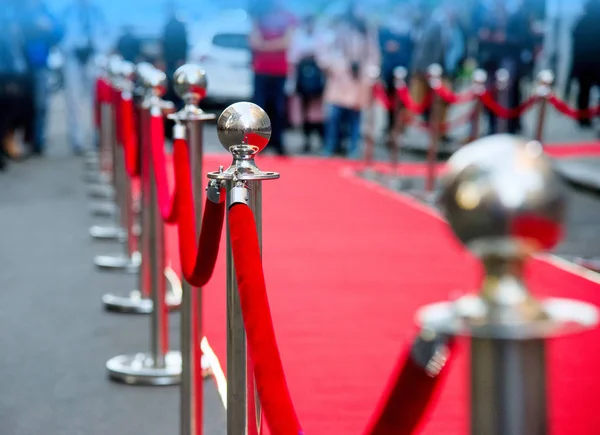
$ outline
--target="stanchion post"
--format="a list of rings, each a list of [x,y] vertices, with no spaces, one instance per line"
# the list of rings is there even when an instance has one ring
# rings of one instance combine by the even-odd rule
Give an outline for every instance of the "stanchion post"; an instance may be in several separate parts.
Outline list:
[[[509,95],[510,89],[510,82],[511,78],[508,69],[504,68],[500,68],[495,72],[496,87],[498,98],[499,104],[506,108],[510,107]],[[497,133],[508,133],[508,128],[509,122],[508,118],[497,116]]]
[[[487,73],[481,69],[476,69],[473,73],[473,82],[474,92],[477,97],[473,111],[473,116],[471,124],[471,130],[466,143],[470,143],[479,137],[480,124],[482,111],[483,111],[483,103],[481,100],[481,96],[486,92]]]
[[[203,309],[201,288],[194,288],[183,279],[182,288],[180,334],[182,358],[182,377],[180,393],[180,435],[201,435],[203,430],[202,424],[203,394],[202,379],[210,373],[208,363],[201,353],[200,342],[203,337],[202,319]],[[168,117],[175,121],[175,139],[186,139],[190,150],[190,165],[192,173],[192,186],[194,197],[194,207],[196,215],[196,230],[199,235],[201,228],[205,180],[203,170],[203,127],[206,122],[214,120],[215,116],[201,110],[198,105],[206,93],[207,81],[205,72],[199,65],[187,64],[177,69],[173,78],[175,91],[185,103],[183,109]],[[219,183],[211,183],[207,191],[209,198],[218,198],[220,191]],[[201,364],[196,363],[200,360]]]
[[[401,101],[397,94],[399,89],[406,87],[406,79],[409,71],[404,67],[395,67],[393,72],[394,76],[394,87],[395,91],[391,102],[394,115],[393,118],[393,124],[390,128],[390,161],[391,171],[389,183],[390,188],[395,189],[402,189],[403,185],[403,180],[399,170],[402,148],[402,136],[404,128],[404,109]]]
[[[119,210],[119,225],[121,240],[124,246],[124,252],[113,255],[99,255],[94,258],[94,263],[99,269],[116,270],[123,270],[129,273],[134,273],[138,271],[141,260],[140,254],[137,250],[137,235],[134,228],[131,182],[125,168],[125,153],[123,145],[118,143],[118,137],[113,142],[113,177],[115,181],[115,187],[117,202]],[[113,104],[119,105],[121,98],[132,98],[133,82],[136,67],[131,63],[122,61],[119,67],[119,76],[114,80],[116,89],[120,95]],[[116,117],[119,112],[114,106],[113,111],[113,123],[115,127],[119,121]]]
[[[527,289],[523,274],[525,261],[538,251],[550,249],[558,243],[564,216],[565,195],[558,175],[553,171],[551,161],[543,154],[540,142],[494,134],[459,149],[449,161],[439,203],[446,218],[459,240],[481,259],[485,273],[479,292],[464,296],[455,301],[436,303],[422,308],[416,316],[420,327],[442,334],[471,337],[471,435],[545,435],[549,433],[547,418],[545,349],[548,339],[597,327],[599,314],[597,308],[584,302],[554,298],[538,300]],[[543,225],[546,231],[539,231],[538,225]]]
[[[243,192],[250,192],[248,196],[244,196],[241,200],[249,205],[255,217],[259,242],[262,247],[262,181],[280,178],[277,172],[264,172],[257,167],[254,160],[255,156],[266,147],[271,134],[271,128],[269,118],[259,106],[243,102],[228,107],[220,116],[217,123],[217,130],[220,142],[233,156],[233,161],[228,170],[208,173],[210,180],[225,181],[228,193],[227,208],[240,199],[234,196]],[[247,354],[245,333],[232,255],[229,230],[227,236],[227,421],[227,435],[256,435],[260,434],[261,414],[253,378],[253,371]]]
[[[150,352],[116,356],[110,359],[106,364],[110,379],[115,381],[138,385],[172,385],[180,382],[182,365],[181,353],[168,350],[168,313],[166,291],[164,239],[164,224],[158,208],[157,186],[153,174],[153,152],[146,148],[148,162],[146,166],[148,170],[148,201],[142,212],[146,217],[147,226],[143,230],[149,258],[145,259],[139,275],[140,285],[145,285],[144,274],[150,271],[151,302],[144,299],[138,300],[137,310],[144,309],[151,312],[150,321]],[[147,108],[151,116],[158,116],[162,120],[164,105],[160,97],[164,91],[166,83],[165,73],[155,70],[144,73],[151,93]],[[131,300],[130,312],[135,312],[135,300]]]
[[[547,101],[552,91],[552,86],[554,79],[554,74],[549,70],[543,70],[538,73],[537,79],[538,83],[535,91],[540,98],[535,138],[538,142],[543,143],[543,136],[547,105]]]
[[[374,87],[380,83],[380,68],[372,66],[368,72],[369,85],[371,90],[369,109],[367,112],[365,141],[364,158],[365,167],[363,171],[364,178],[373,179],[377,177],[373,168],[374,155],[375,151],[376,131],[376,123],[377,101],[375,97]]]
[[[442,114],[443,108],[442,106],[443,102],[436,91],[442,86],[442,76],[443,72],[442,67],[438,64],[433,64],[428,69],[428,79],[429,87],[433,90],[432,105],[430,123],[430,142],[427,154],[427,173],[425,187],[426,196],[431,196],[435,188],[437,159],[439,143],[442,135],[443,121]]]

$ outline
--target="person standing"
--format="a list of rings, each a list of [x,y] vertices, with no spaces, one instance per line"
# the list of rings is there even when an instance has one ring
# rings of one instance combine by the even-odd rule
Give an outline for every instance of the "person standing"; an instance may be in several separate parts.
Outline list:
[[[20,20],[22,28],[25,58],[28,66],[29,76],[29,87],[33,104],[33,113],[29,114],[34,121],[34,132],[31,145],[33,154],[42,155],[45,149],[45,133],[47,110],[49,97],[48,78],[48,59],[51,49],[58,44],[62,36],[62,30],[58,21],[50,11],[45,3],[40,0],[27,0],[20,14]]]
[[[325,133],[325,147],[324,154],[331,157],[334,153],[339,139],[341,125],[346,124],[348,129],[349,141],[347,155],[353,158],[357,158],[360,152],[359,147],[362,110],[369,106],[371,91],[371,81],[370,72],[375,68],[379,68],[380,62],[380,56],[376,33],[367,23],[358,9],[358,4],[351,4],[340,22],[332,45],[327,51],[320,54],[319,61],[326,74],[326,82],[324,94],[324,100],[327,106],[327,111]]]
[[[260,0],[253,13],[253,26],[250,34],[249,41],[253,56],[252,67],[254,74],[254,91],[253,102],[264,108],[271,121],[272,131],[270,146],[280,155],[286,155],[283,136],[287,120],[287,99],[285,91],[285,86],[288,74],[288,68],[287,53],[294,30],[296,21],[293,15],[284,8],[281,0]]]
[[[63,16],[63,25],[65,29],[65,36],[62,42],[63,52],[66,58],[65,67],[65,88],[69,126],[68,130],[72,150],[76,154],[80,154],[84,146],[86,125],[83,121],[82,113],[91,120],[93,93],[91,62],[95,54],[107,51],[107,45],[104,41],[108,32],[108,27],[103,14],[99,6],[91,0],[76,0],[68,6]],[[85,103],[85,109],[82,110],[81,102]]]
[[[600,1],[596,0],[588,0],[585,7],[585,11],[574,27],[573,32],[573,52],[571,76],[578,81],[579,87],[579,91],[577,99],[577,105],[580,110],[584,110],[589,108],[590,91],[592,87],[600,85],[600,59],[595,55],[598,51],[600,44]],[[592,119],[587,118],[578,120],[580,126],[589,128],[592,124]]]
[[[294,34],[288,53],[288,61],[292,67],[291,78],[294,84],[294,91],[298,96],[300,101],[304,140],[304,153],[311,152],[311,133],[316,132],[322,140],[324,140],[324,129],[323,122],[314,120],[316,108],[322,107],[322,97],[325,84],[325,77],[317,62],[317,50],[323,42],[321,36],[316,28],[315,16],[308,16]]]

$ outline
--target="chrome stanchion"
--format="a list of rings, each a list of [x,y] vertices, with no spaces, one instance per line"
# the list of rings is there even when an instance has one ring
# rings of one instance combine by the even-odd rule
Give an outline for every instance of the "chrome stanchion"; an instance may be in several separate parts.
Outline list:
[[[375,157],[375,150],[377,131],[377,100],[373,91],[372,90],[370,96],[369,110],[367,112],[365,141],[364,158],[365,167],[362,173],[363,177],[367,179],[373,180],[377,179],[377,173],[373,168],[373,164]],[[369,87],[373,89],[380,81],[380,68],[373,66],[368,70]]]
[[[109,376],[113,380],[130,384],[161,385],[173,385],[180,381],[182,364],[180,352],[168,351],[168,314],[165,271],[164,232],[164,224],[158,208],[157,188],[153,174],[152,151],[145,149],[150,160],[148,166],[148,206],[143,207],[144,222],[143,235],[144,254],[148,254],[147,260],[143,260],[139,280],[140,286],[149,281],[152,300],[129,298],[131,311],[144,312],[151,312],[151,351],[147,353],[140,353],[128,355],[120,355],[110,359],[106,364]],[[151,116],[158,116],[162,119],[162,102],[159,95],[166,82],[166,77],[163,72],[156,71],[148,74],[147,80],[153,93],[149,108]],[[121,304],[122,309],[127,302],[127,297],[118,301],[113,301]],[[144,279],[149,271],[148,281]]]
[[[469,136],[466,143],[469,143],[475,140],[479,137],[481,117],[484,105],[480,97],[486,92],[487,72],[481,69],[476,69],[473,73],[473,88],[477,98],[474,109]]]
[[[200,341],[203,337],[202,328],[202,288],[194,288],[186,281],[182,280],[182,291],[180,331],[182,366],[180,397],[180,435],[198,435],[202,433],[202,421],[199,408],[202,401],[201,379],[210,373],[207,359],[202,356],[200,350]],[[203,170],[203,123],[216,119],[214,115],[206,113],[197,106],[206,93],[207,79],[204,71],[199,65],[187,64],[177,69],[174,75],[174,87],[176,92],[185,102],[183,109],[168,118],[175,120],[175,139],[186,138],[190,151],[190,165],[192,173],[192,185],[196,218],[196,232],[200,234],[202,220],[203,200],[205,185]],[[207,192],[209,198],[219,203],[220,183],[212,183]],[[195,362],[201,359],[200,368]]]
[[[418,323],[424,328],[443,334],[470,337],[471,346],[471,434],[476,435],[548,435],[545,356],[547,340],[597,327],[599,315],[597,307],[581,301],[553,298],[538,300],[528,291],[523,275],[524,265],[531,255],[554,247],[559,241],[564,218],[565,193],[560,180],[538,142],[507,135],[495,135],[483,138],[457,151],[449,161],[439,202],[442,211],[459,240],[481,259],[485,273],[479,293],[465,296],[455,301],[432,304],[421,309],[417,315]]]
[[[498,103],[504,107],[509,108],[511,107],[509,98],[510,86],[510,81],[511,79],[509,71],[505,68],[501,68],[495,72],[496,87],[498,98]],[[507,133],[508,131],[509,120],[508,118],[497,116],[497,133]]]
[[[245,187],[250,192],[249,197],[244,199],[253,211],[256,221],[259,243],[262,243],[262,181],[280,178],[277,172],[264,172],[257,167],[254,160],[255,156],[266,147],[271,133],[270,120],[264,111],[258,106],[251,103],[242,102],[231,105],[220,116],[217,123],[217,131],[219,139],[225,149],[233,155],[232,165],[225,171],[208,173],[209,180],[226,181],[228,195],[227,202],[228,209],[236,199],[236,187]],[[245,333],[230,242],[229,230],[227,236],[227,430],[229,435],[256,435],[260,433],[261,417],[260,406],[256,397],[252,370],[248,363]]]
[[[124,252],[113,255],[99,255],[94,258],[94,263],[99,269],[124,270],[130,273],[137,273],[141,260],[140,254],[137,250],[137,236],[134,223],[131,181],[126,171],[125,164],[125,154],[123,146],[115,141],[113,146],[114,148],[114,177],[116,184],[117,201],[119,206],[120,229],[122,229],[122,235],[124,243]],[[123,99],[132,99],[133,83],[133,77],[135,73],[135,66],[128,62],[121,62],[121,79],[119,83],[119,87]],[[120,99],[114,103],[120,105]],[[115,124],[120,121],[115,119]],[[116,109],[114,113],[119,113]]]
[[[408,180],[402,177],[400,170],[403,147],[403,135],[405,127],[405,121],[404,119],[405,109],[399,97],[396,94],[392,101],[394,113],[394,122],[390,130],[391,137],[390,140],[390,159],[391,173],[388,182],[389,188],[396,190],[401,190],[407,186]],[[399,89],[406,87],[406,82],[408,71],[405,67],[400,66],[393,69],[394,79],[394,87],[397,93]]]
[[[541,70],[537,76],[538,82],[536,90],[537,94],[540,98],[538,116],[538,120],[536,128],[536,133],[535,137],[538,142],[543,143],[543,136],[547,105],[547,101],[552,91],[552,86],[554,79],[554,74],[549,70]]]
[[[110,174],[108,177],[112,183],[112,189],[116,192],[119,187],[116,175],[117,171],[117,151],[115,123],[115,117],[113,114],[116,109],[113,102],[101,104],[100,113],[101,124],[100,129],[101,148],[105,151],[107,166],[110,166]],[[100,240],[113,240],[124,241],[127,236],[126,231],[120,224],[118,209],[118,204],[112,204],[108,206],[93,206],[100,208],[113,209],[116,222],[111,225],[95,225],[90,228],[90,234],[92,238]],[[117,55],[112,55],[109,60],[108,65],[108,77],[113,87],[118,87],[122,86],[122,65],[123,61],[121,57]],[[94,208],[92,213],[96,214]],[[116,196],[110,199],[116,199]]]

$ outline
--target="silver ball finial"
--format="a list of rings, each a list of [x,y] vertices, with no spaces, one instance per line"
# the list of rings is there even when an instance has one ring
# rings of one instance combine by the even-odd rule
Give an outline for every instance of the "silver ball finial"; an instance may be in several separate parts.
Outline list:
[[[565,197],[562,183],[553,169],[550,160],[544,155],[541,143],[509,135],[493,135],[475,141],[456,152],[448,162],[448,170],[443,179],[443,186],[439,202],[445,216],[455,234],[468,248],[481,257],[497,256],[502,257],[523,257],[536,252],[553,248],[560,240],[565,208]]]
[[[539,72],[537,77],[540,84],[547,86],[551,86],[554,80],[554,74],[551,70],[545,69]]]
[[[136,65],[136,76],[143,86],[147,86],[147,78],[148,74],[152,72],[153,69],[154,71],[154,66],[148,62],[141,62]]]
[[[485,70],[481,69],[476,69],[473,73],[473,81],[474,83],[484,85],[487,80],[487,73]]]
[[[435,79],[440,79],[443,73],[443,68],[438,64],[433,64],[428,67],[427,72],[430,78]]]
[[[153,68],[144,73],[145,82],[144,80],[144,86],[151,90],[153,95],[161,97],[166,93],[167,89],[167,79],[166,74],[162,71],[156,68],[152,67]]]
[[[206,71],[198,65],[194,64],[185,64],[177,69],[174,74],[174,89],[178,96],[184,100],[188,104],[192,104],[196,105],[206,95],[207,83]]]
[[[407,68],[402,66],[398,66],[393,69],[393,74],[395,79],[404,81],[407,78],[408,72]]]
[[[265,111],[257,105],[249,102],[239,102],[229,106],[222,112],[217,121],[217,129],[218,137],[222,145],[227,151],[231,152],[232,148],[245,145],[250,147],[254,150],[253,154],[260,152],[267,146],[271,136],[271,123],[269,118]]]
[[[136,72],[136,66],[132,62],[126,61],[122,61],[121,63],[120,70],[120,76],[127,80],[133,80]]]
[[[108,62],[108,70],[109,76],[111,79],[115,79],[119,77],[121,73],[121,67],[123,62],[123,58],[119,55],[118,54],[114,54],[109,57]]]

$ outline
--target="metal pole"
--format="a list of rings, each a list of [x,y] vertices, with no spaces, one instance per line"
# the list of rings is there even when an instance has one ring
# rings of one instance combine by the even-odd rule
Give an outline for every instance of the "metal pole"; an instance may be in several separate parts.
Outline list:
[[[182,361],[182,375],[180,393],[180,435],[201,435],[203,431],[203,379],[205,374],[209,374],[201,352],[200,343],[203,337],[202,326],[202,288],[195,288],[183,279],[182,290],[180,333]],[[203,126],[205,122],[214,119],[215,115],[203,113],[197,106],[206,89],[206,81],[205,72],[197,65],[185,64],[174,73],[175,91],[186,103],[182,110],[170,116],[176,122],[174,138],[180,140],[185,134],[190,151],[190,164],[192,175],[192,186],[196,219],[196,233],[200,234],[202,221],[205,181],[203,170]],[[180,124],[185,123],[186,129]]]
[[[106,365],[111,379],[130,384],[163,385],[172,385],[180,382],[182,370],[182,357],[180,353],[168,350],[168,311],[166,297],[165,258],[164,247],[164,226],[158,207],[157,187],[155,182],[151,148],[147,147],[149,161],[147,165],[148,175],[149,203],[143,207],[147,216],[148,226],[143,229],[148,246],[151,295],[152,300],[151,311],[151,327],[150,352],[130,355],[120,355],[109,360]],[[150,108],[150,116],[162,117],[162,109],[159,102],[155,98]],[[143,285],[144,271],[139,275]]]
[[[508,69],[504,68],[500,68],[495,74],[496,84],[496,88],[498,92],[498,101],[500,105],[506,108],[511,108],[509,97],[510,87],[510,82],[511,78]],[[497,119],[497,133],[507,133],[508,131],[509,120],[506,118],[498,116]]]
[[[393,189],[402,189],[403,185],[403,181],[399,169],[401,156],[404,127],[404,113],[405,109],[396,91],[393,96],[392,101],[394,113],[393,119],[394,121],[392,126],[390,126],[390,163],[391,167],[390,186]],[[396,90],[406,86],[407,69],[403,67],[396,67],[394,70],[394,89]]]
[[[262,180],[279,179],[279,173],[262,171],[255,165],[254,156],[266,146],[271,133],[269,120],[264,110],[254,104],[243,102],[229,106],[221,115],[217,123],[217,132],[223,147],[233,155],[232,165],[225,171],[213,172],[208,174],[209,179],[225,182],[228,193],[241,183],[249,190],[248,206],[252,209],[255,217],[259,242],[262,243]],[[240,303],[232,252],[230,235],[227,231],[227,369],[227,435],[258,435],[261,430],[261,411],[256,391],[251,363],[248,359],[246,337]],[[234,203],[234,199],[228,194],[227,201],[228,209]]]
[[[535,138],[538,142],[542,143],[543,139],[543,135],[546,113],[547,99],[551,92],[551,87],[554,80],[554,74],[549,70],[541,70],[538,75],[538,85],[536,91],[541,100],[539,104],[538,120]]]
[[[473,72],[473,81],[474,91],[477,97],[475,104],[471,126],[471,130],[467,142],[468,143],[473,141],[479,137],[481,114],[483,110],[483,104],[481,100],[481,97],[486,90],[487,74],[484,70],[478,69]]]
[[[435,188],[437,159],[439,142],[441,137],[443,125],[442,110],[442,99],[434,92],[432,103],[432,110],[430,122],[431,126],[430,143],[427,155],[427,173],[425,189],[426,200],[432,194]],[[438,65],[433,65],[428,69],[429,79],[429,86],[434,90],[441,85],[442,68]]]

